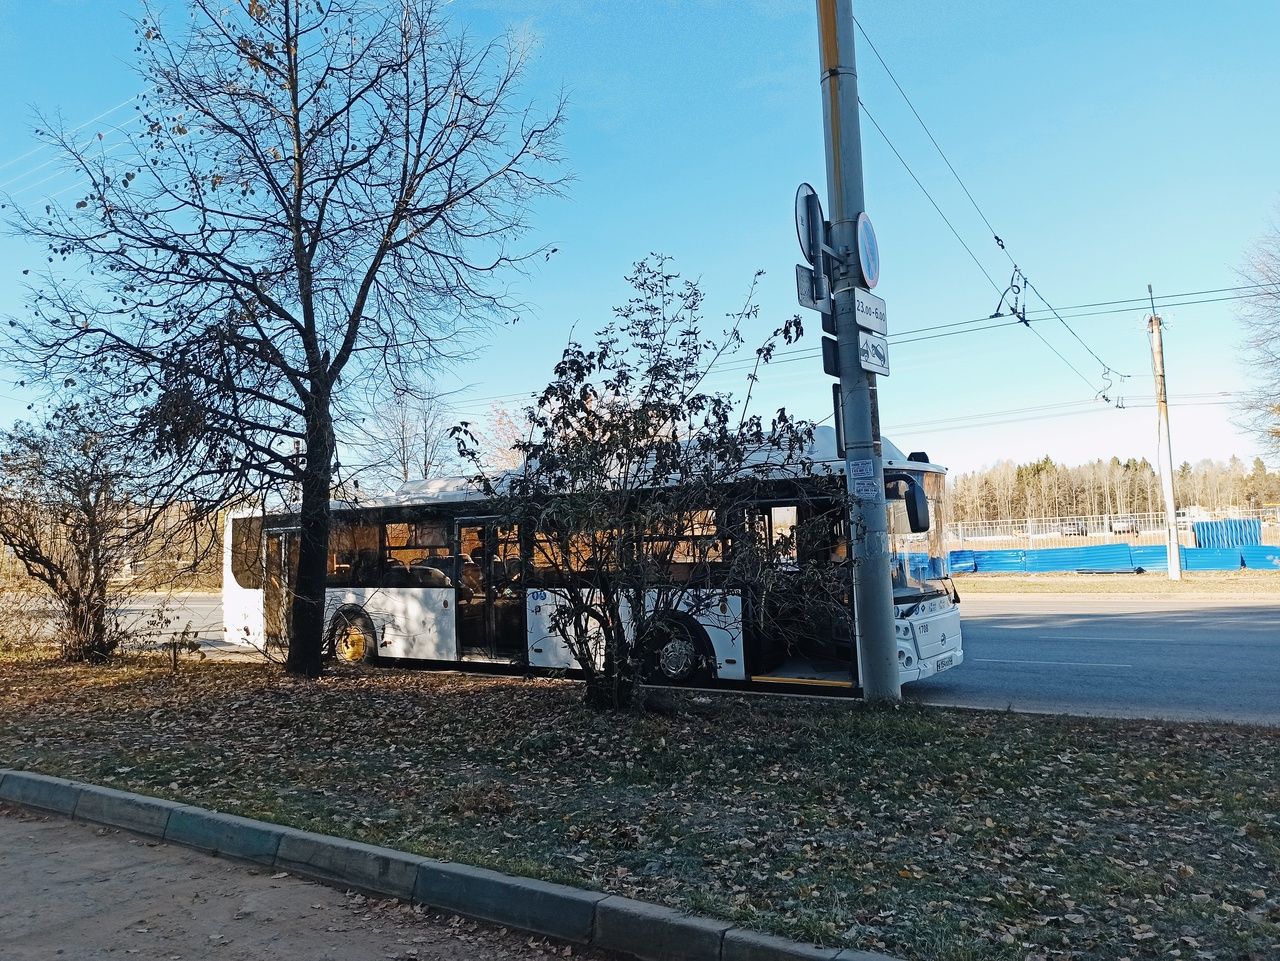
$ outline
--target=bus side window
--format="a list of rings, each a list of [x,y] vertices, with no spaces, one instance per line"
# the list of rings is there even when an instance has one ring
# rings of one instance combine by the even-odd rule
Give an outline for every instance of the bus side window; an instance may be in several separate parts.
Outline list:
[[[368,523],[357,523],[338,521],[332,527],[330,537],[327,573],[327,586],[332,587],[378,587],[381,579],[381,564],[378,526]]]
[[[794,566],[798,557],[798,507],[794,504],[776,505],[758,505],[749,511],[747,517],[747,529],[755,543],[765,551],[770,562]]]
[[[797,506],[793,505],[776,505],[769,508],[770,546],[771,558],[776,562],[795,564],[798,558]]]
[[[253,590],[262,590],[264,579],[263,525],[261,517],[242,517],[231,519],[231,570],[236,583],[243,588]]]
[[[440,520],[417,520],[410,522],[389,522],[384,525],[383,536],[385,553],[381,575],[383,587],[453,587],[450,575],[453,566],[446,523]]]

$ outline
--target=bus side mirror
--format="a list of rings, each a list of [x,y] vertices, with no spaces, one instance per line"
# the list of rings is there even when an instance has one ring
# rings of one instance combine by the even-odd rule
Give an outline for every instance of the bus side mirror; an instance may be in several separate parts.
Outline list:
[[[906,507],[910,529],[912,533],[923,533],[928,531],[930,527],[930,516],[928,500],[922,486],[916,482],[912,482],[908,487],[906,494]]]
[[[908,473],[886,473],[885,477],[886,483],[903,483],[905,487],[905,504],[910,532],[915,533],[924,533],[930,529],[930,514],[928,500],[923,487],[915,477]]]

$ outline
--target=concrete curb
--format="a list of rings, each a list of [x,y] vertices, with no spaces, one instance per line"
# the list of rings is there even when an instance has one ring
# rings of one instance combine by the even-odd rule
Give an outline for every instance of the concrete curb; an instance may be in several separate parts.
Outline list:
[[[208,853],[256,863],[327,884],[419,903],[519,929],[625,954],[646,961],[896,961],[887,955],[847,949],[824,949],[735,927],[727,922],[692,915],[659,905],[448,862],[90,784],[28,772],[0,768],[0,800],[120,829]]]

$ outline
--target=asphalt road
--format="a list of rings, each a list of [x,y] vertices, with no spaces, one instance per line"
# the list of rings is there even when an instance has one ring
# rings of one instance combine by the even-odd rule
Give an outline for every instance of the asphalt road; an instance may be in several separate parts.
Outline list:
[[[1217,595],[1183,596],[1080,594],[972,594],[963,596],[961,609],[966,659],[961,667],[905,688],[907,698],[927,703],[1039,712],[1280,724],[1280,594],[1247,598]],[[177,618],[199,632],[211,655],[236,656],[245,650],[222,642],[220,599],[217,594],[197,594],[178,599]]]
[[[141,594],[131,598],[122,610],[127,622],[144,633],[159,632],[178,632],[188,628],[192,631],[208,656],[237,659],[254,653],[249,649],[227,642],[224,637],[220,594],[208,592],[171,595],[157,594]],[[153,621],[160,611],[168,621],[167,626],[159,626]]]
[[[345,893],[289,876],[133,837],[120,831],[36,815],[14,808],[0,808],[0,958],[16,961],[136,959],[140,961],[215,958],[225,961],[294,961],[300,959],[434,961],[551,961],[569,953],[556,943],[488,925]],[[609,955],[574,947],[572,956],[590,961],[609,961]]]
[[[961,599],[965,662],[960,668],[906,687],[907,698],[926,703],[1022,711],[1189,720],[1215,720],[1280,725],[1280,597],[1160,596],[1149,597],[1089,594],[971,594]]]

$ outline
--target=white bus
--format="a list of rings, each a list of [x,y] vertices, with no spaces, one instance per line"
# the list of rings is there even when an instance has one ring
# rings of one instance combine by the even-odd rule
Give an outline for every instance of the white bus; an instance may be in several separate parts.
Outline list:
[[[325,620],[327,653],[341,660],[444,669],[528,673],[573,672],[576,664],[564,639],[555,635],[548,624],[557,589],[540,584],[530,534],[487,515],[485,497],[464,477],[410,482],[391,495],[354,504],[334,501],[329,549]],[[957,595],[950,579],[943,543],[941,507],[945,470],[920,453],[907,456],[885,441],[886,485],[900,679],[905,683],[934,675],[964,662]],[[650,683],[804,690],[859,694],[858,646],[847,630],[782,643],[753,629],[756,619],[743,616],[743,598],[728,585],[712,585],[716,603],[698,605],[699,611],[671,641],[682,648],[660,651],[652,660]],[[259,648],[283,646],[287,633],[287,571],[297,566],[297,516],[286,514],[233,517],[228,524],[224,550],[223,606],[226,639]],[[794,530],[815,508],[812,498],[778,495],[752,504],[758,522],[773,532]],[[819,428],[814,449],[819,468],[842,474],[844,462],[836,457],[834,431]],[[928,498],[929,531],[911,534],[906,500],[914,486]],[[842,526],[827,544],[809,546],[799,536],[788,543],[797,556],[821,549],[823,558],[845,556]]]

